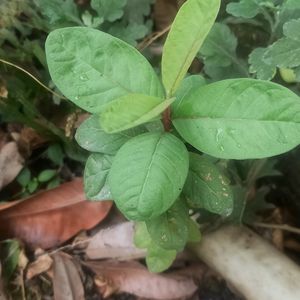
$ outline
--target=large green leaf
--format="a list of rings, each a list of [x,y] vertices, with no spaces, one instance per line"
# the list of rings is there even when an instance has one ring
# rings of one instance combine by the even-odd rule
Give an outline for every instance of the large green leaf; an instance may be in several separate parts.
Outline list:
[[[84,188],[86,196],[90,200],[107,200],[111,198],[110,190],[107,183],[107,178],[112,162],[113,157],[111,156],[98,153],[93,153],[95,154],[90,155],[86,163],[84,174]]]
[[[110,101],[129,93],[138,93],[161,97],[163,93],[161,85],[154,71],[151,66],[143,56],[134,48],[122,41],[110,35],[95,29],[80,27],[58,29],[50,33],[46,42],[46,53],[49,70],[53,81],[66,97],[82,108],[90,112],[95,113],[102,111],[106,104]]]
[[[93,115],[83,122],[77,130],[76,133],[75,138],[79,145],[83,148],[91,152],[98,152],[106,154],[115,154],[122,145],[131,138],[137,135],[146,131],[142,128],[136,128],[128,130],[115,134],[109,134],[104,131],[100,124],[99,117],[98,115]]]
[[[109,133],[119,132],[120,131],[131,128],[149,121],[164,111],[175,99],[175,98],[168,99],[164,101],[160,98],[145,95],[137,94],[128,94],[117,99],[109,103],[107,107],[101,115],[101,124],[104,130]]]
[[[190,156],[190,167],[188,176],[184,188],[184,193],[189,205],[193,207],[203,208],[213,213],[219,214],[227,216],[233,211],[233,197],[228,180],[211,161],[197,154],[191,153]]]
[[[188,171],[188,153],[184,144],[177,138],[171,134],[167,133],[146,133],[133,138],[123,145],[116,155],[113,162],[109,175],[109,184],[112,194],[117,206],[128,219],[137,220],[148,220],[158,216],[170,208],[177,198],[183,187]]]
[[[188,209],[182,200],[178,200],[170,209],[161,215],[146,222],[147,228],[150,235],[154,242],[161,247],[165,249],[170,250],[174,249],[180,251],[183,249],[187,241],[189,233],[189,226],[188,228],[189,220]]]
[[[243,159],[268,157],[283,153],[297,146],[300,142],[300,100],[298,96],[286,88],[270,82],[251,79],[237,79],[235,80],[226,80],[201,87],[188,96],[183,102],[179,110],[173,113],[173,123],[178,131],[185,140],[201,151],[216,157],[231,159]]]
[[[162,78],[168,96],[173,95],[184,77],[188,69],[214,22],[220,7],[220,0],[189,0],[182,5],[173,23],[164,46],[162,60]]]

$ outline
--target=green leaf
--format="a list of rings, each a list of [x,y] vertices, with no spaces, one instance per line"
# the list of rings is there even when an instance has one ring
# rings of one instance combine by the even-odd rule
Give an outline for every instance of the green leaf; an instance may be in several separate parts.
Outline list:
[[[17,177],[17,181],[22,187],[26,187],[29,182],[30,182],[31,178],[31,171],[26,167],[22,169],[22,170]]]
[[[53,178],[57,173],[57,170],[56,170],[46,169],[48,170],[44,170],[40,173],[39,173],[38,177],[38,181],[41,182],[46,182]]]
[[[262,13],[264,13],[265,8],[264,7],[269,5],[269,6],[273,4],[272,1],[260,0],[241,0],[237,3],[229,3],[226,8],[227,13],[228,13],[236,17],[249,18],[254,18],[257,14]]]
[[[0,256],[2,271],[2,276],[8,283],[16,269],[18,265],[20,252],[20,246],[18,241],[14,240],[5,240],[0,243]]]
[[[173,114],[173,123],[182,137],[193,146],[199,150],[212,156],[228,159],[244,159],[268,157],[287,152],[299,144],[300,140],[300,102],[298,96],[286,88],[270,82],[250,79],[237,79],[235,80],[226,80],[204,86],[195,91],[184,100],[179,111]]]
[[[47,184],[47,189],[53,189],[59,186],[61,182],[60,178],[58,177],[53,178],[51,181],[50,180]]]
[[[76,5],[73,0],[50,0],[52,1],[44,0],[34,0],[35,5],[39,8],[39,10],[44,17],[47,21],[47,26],[49,23],[51,28],[57,28],[66,26],[83,25],[79,17],[79,11]]]
[[[174,98],[168,99],[164,101],[160,98],[137,94],[129,94],[120,98],[111,102],[101,114],[100,122],[104,130],[109,133],[113,133],[117,132],[134,127],[147,122],[160,114],[176,99]]]
[[[112,156],[96,153],[90,155],[86,163],[84,174],[84,188],[86,196],[90,200],[107,200],[111,198],[110,190],[107,182],[107,178],[112,162],[113,158]]]
[[[127,21],[129,23],[143,24],[145,21],[145,17],[149,16],[151,12],[151,6],[154,2],[154,0],[127,0],[127,3],[124,10],[124,15],[123,19]]]
[[[135,226],[134,243],[136,247],[141,248],[141,249],[149,247],[149,246],[152,242],[152,240],[150,236],[145,222],[137,222],[136,221]]]
[[[163,49],[162,62],[162,79],[168,96],[172,96],[175,92],[186,73],[196,54],[204,41],[216,18],[220,5],[220,0],[188,0],[181,7],[172,25]]]
[[[203,59],[204,65],[204,69],[205,73],[214,79],[213,70],[225,69],[232,70],[233,67],[237,69],[240,74],[244,77],[248,77],[248,72],[247,67],[242,60],[239,59],[236,54],[237,43],[237,39],[230,29],[226,24],[219,23],[215,23],[212,28],[204,42],[200,50],[198,55]],[[241,76],[238,73],[237,77]]]
[[[92,0],[91,2],[91,6],[97,13],[99,17],[110,22],[113,22],[118,19],[122,17],[123,13],[124,6],[126,5],[127,0],[109,0],[111,1],[103,0]]]
[[[233,209],[233,197],[228,179],[220,171],[217,166],[212,163],[207,159],[195,153],[190,153],[190,169],[184,188],[184,192],[188,205],[192,207],[203,208],[213,213],[214,213],[226,216],[230,215]]]
[[[264,59],[263,58],[265,55],[266,51],[268,51],[268,48],[256,48],[249,56],[249,62],[250,66],[249,70],[251,74],[256,74],[257,79],[266,80],[270,80],[275,76],[276,72],[276,64],[275,66],[271,64],[266,63]]]
[[[185,181],[188,170],[188,153],[184,144],[176,137],[168,133],[146,133],[133,138],[123,145],[116,155],[113,162],[109,175],[109,184],[113,198],[117,206],[128,219],[135,220],[148,220],[158,216],[170,208],[177,198],[180,193]]]
[[[280,39],[270,46],[268,48],[263,58],[268,64],[277,66],[283,68],[291,68],[296,67],[300,65],[300,32],[299,34],[300,19],[298,20],[293,20],[284,24],[283,30],[285,37]]]
[[[136,46],[137,42],[137,40],[139,40],[145,37],[149,32],[149,28],[147,24],[143,24],[129,23],[128,25],[124,25],[124,22],[118,22],[113,24],[112,24],[110,28],[108,29],[108,33],[114,36],[119,38],[133,46]]]
[[[60,145],[58,144],[54,144],[50,146],[49,146],[46,152],[47,157],[54,163],[59,166],[63,165],[64,154],[62,149]]]
[[[94,115],[89,118],[83,122],[77,130],[75,137],[76,140],[81,147],[91,152],[98,152],[106,154],[115,154],[122,145],[131,138],[137,135],[146,131],[142,128],[136,128],[128,130],[115,134],[108,134],[102,129],[98,115]]]
[[[146,222],[147,228],[150,235],[152,239],[156,244],[165,249],[170,250],[174,250],[181,251],[184,247],[188,239],[189,232],[188,221],[189,221],[188,208],[184,204],[182,200],[178,200],[171,208],[161,215]]]
[[[148,268],[150,272],[154,272],[156,273],[161,272],[169,268],[172,263],[176,257],[176,250],[167,250],[162,248],[156,244],[151,238],[148,231],[145,222],[140,222],[135,224],[135,230],[134,241],[135,245],[139,248],[146,248],[147,250],[146,263]]]
[[[35,192],[37,190],[38,186],[38,182],[36,178],[34,178],[28,183],[27,187],[28,191],[30,194]]]
[[[188,242],[195,243],[200,241],[201,239],[201,233],[198,225],[195,221],[190,218],[189,217],[188,226]]]
[[[194,90],[206,84],[206,82],[203,76],[199,75],[192,75],[183,79],[182,83],[178,89],[175,95],[176,99],[174,103],[172,105],[172,110],[175,111],[179,109],[182,102],[185,97]]]
[[[162,88],[157,76],[151,66],[143,56],[135,49],[126,43],[103,32],[90,28],[78,27],[58,29],[50,33],[46,41],[46,53],[49,70],[53,81],[64,94],[68,98],[81,108],[93,113],[99,113],[104,109],[106,104],[115,99],[130,93],[146,94],[152,96],[162,97],[163,93]]]
[[[149,247],[147,252],[146,261],[147,266],[150,272],[157,273],[162,272],[169,268],[172,264],[175,259],[177,254],[176,250],[167,250],[160,247],[154,243],[152,243]]]

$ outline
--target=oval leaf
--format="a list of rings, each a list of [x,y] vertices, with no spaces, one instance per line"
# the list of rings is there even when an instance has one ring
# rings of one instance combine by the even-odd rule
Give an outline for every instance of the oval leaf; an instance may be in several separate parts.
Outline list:
[[[179,200],[167,211],[161,215],[156,218],[150,220],[146,222],[147,228],[150,235],[154,242],[161,247],[168,250],[176,250],[181,251],[184,247],[187,241],[188,237],[189,230],[188,226],[189,220],[188,209],[183,202]]]
[[[195,91],[186,98],[181,105],[179,110],[173,113],[173,124],[184,139],[200,151],[216,157],[228,159],[245,159],[269,157],[283,153],[297,146],[300,141],[300,102],[298,96],[286,88],[270,82],[250,79],[237,79],[235,80],[226,80],[204,86]]]
[[[214,164],[207,159],[197,154],[191,153],[190,156],[190,167],[188,176],[184,188],[184,192],[188,204],[192,207],[204,208],[210,212],[226,216],[230,215],[233,209],[233,197],[228,180],[219,170]]]
[[[146,131],[142,128],[136,128],[132,129],[116,134],[107,134],[103,129],[100,124],[99,117],[98,115],[93,115],[82,123],[76,132],[75,138],[79,145],[83,148],[91,152],[98,152],[106,154],[115,154],[122,145],[131,138],[136,135]]]
[[[104,130],[109,133],[113,133],[134,127],[149,121],[160,114],[176,99],[174,98],[165,100],[165,101],[159,98],[145,95],[137,94],[130,94],[123,96],[116,100],[110,102],[104,111],[101,115],[101,124]]]
[[[163,49],[162,62],[162,78],[168,96],[173,95],[187,71],[195,56],[203,43],[215,20],[220,6],[220,0],[188,0],[180,9],[172,25]]]
[[[109,184],[112,194],[117,206],[128,219],[137,220],[147,220],[158,216],[170,208],[177,198],[180,193],[185,181],[188,170],[188,153],[184,144],[176,137],[168,133],[147,133],[133,138],[121,147],[113,161],[109,176]]]
[[[82,27],[67,28],[57,29],[50,33],[46,41],[46,53],[49,70],[53,81],[62,92],[68,98],[80,107],[90,112],[95,113],[102,111],[106,104],[110,101],[129,93],[137,93],[146,94],[159,97],[163,95],[162,88],[157,76],[149,63],[137,50],[126,43],[110,35],[95,29]]]
[[[93,153],[95,154],[90,155],[86,163],[84,174],[84,188],[86,196],[90,200],[106,200],[111,198],[110,190],[107,183],[107,178],[112,162],[113,157],[111,156],[98,153]]]

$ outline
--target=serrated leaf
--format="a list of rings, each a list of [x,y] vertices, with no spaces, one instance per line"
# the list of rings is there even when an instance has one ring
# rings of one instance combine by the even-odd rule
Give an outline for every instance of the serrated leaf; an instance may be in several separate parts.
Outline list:
[[[161,215],[146,222],[147,228],[151,238],[156,244],[165,249],[170,250],[174,250],[181,251],[184,247],[187,241],[189,233],[188,220],[189,222],[188,208],[184,204],[182,200],[178,200],[171,208]]]
[[[146,131],[142,128],[136,128],[124,131],[120,133],[114,134],[107,134],[103,129],[100,124],[99,115],[92,115],[80,125],[76,132],[75,138],[79,145],[83,148],[91,152],[97,152],[107,154],[115,154],[122,145],[131,138]]]
[[[45,17],[52,28],[57,28],[61,27],[66,26],[82,25],[79,15],[79,11],[76,5],[73,0],[54,0],[50,1],[46,0],[34,0],[35,5],[38,7],[41,14]]]
[[[86,196],[90,200],[107,200],[111,198],[110,190],[107,182],[107,178],[112,162],[113,158],[112,156],[96,153],[90,155],[86,163],[84,174],[84,188]]]
[[[262,13],[264,13],[264,6],[271,5],[273,4],[272,1],[260,0],[241,0],[237,3],[229,3],[226,8],[227,13],[228,13],[236,17],[250,18],[254,18],[257,14]]]
[[[230,215],[233,209],[233,197],[228,179],[221,172],[218,167],[205,158],[195,153],[190,153],[190,167],[188,176],[184,188],[184,192],[187,202],[191,207],[202,208],[214,213],[226,216]]]
[[[204,86],[195,91],[184,100],[180,110],[172,115],[174,125],[182,137],[193,146],[199,150],[212,156],[228,159],[244,159],[268,157],[287,152],[299,144],[300,140],[300,102],[298,96],[286,88],[275,83],[250,79],[236,79],[234,80],[226,80]]]
[[[91,2],[91,6],[97,13],[99,17],[110,22],[113,22],[122,17],[124,12],[124,7],[126,4],[127,0],[109,0],[111,1],[103,0],[92,0]]]
[[[212,26],[219,10],[220,4],[220,0],[212,0],[208,1],[204,0],[189,0],[183,4],[176,16],[169,33],[163,49],[162,62],[162,79],[168,96],[173,95],[184,77],[193,60]]]
[[[263,80],[270,80],[275,76],[276,72],[276,66],[269,64],[266,63],[263,58],[268,48],[255,48],[249,56],[249,61],[250,67],[249,69],[250,73],[256,74],[256,78]]]
[[[129,23],[128,25],[124,25],[124,22],[119,22],[112,24],[111,27],[110,27],[107,32],[114,36],[119,38],[133,46],[136,46],[137,42],[137,40],[139,40],[145,37],[149,32],[149,27],[145,24]]]
[[[158,216],[170,208],[177,198],[180,193],[187,175],[188,169],[188,153],[184,144],[174,136],[168,133],[146,133],[133,138],[123,145],[116,155],[113,162],[109,175],[109,184],[113,197],[117,206],[128,219],[135,220],[148,220]]]
[[[147,122],[154,118],[163,112],[175,99],[175,98],[164,100],[160,98],[145,95],[137,94],[128,94],[117,99],[109,103],[104,111],[102,112],[100,120],[102,127],[105,131],[109,133],[113,133],[117,132],[134,127]]]
[[[216,72],[220,77],[220,68],[223,74],[226,70],[235,77],[248,77],[248,72],[247,67],[244,62],[237,57],[236,52],[237,43],[237,39],[230,29],[226,24],[219,23],[215,23],[212,28],[200,49],[198,56],[202,57],[204,64],[204,70],[206,74],[210,76],[214,80],[227,78],[227,76],[221,75],[221,77],[216,78],[216,76],[212,73]],[[234,71],[235,68],[238,71]]]
[[[130,93],[137,93],[160,97],[163,95],[162,88],[157,76],[148,61],[135,49],[126,43],[103,32],[91,28],[77,27],[58,29],[50,33],[46,41],[46,53],[49,70],[53,81],[64,94],[68,98],[81,108],[93,113],[98,113],[102,111],[106,104],[115,99]]]
[[[143,24],[145,16],[149,16],[151,12],[151,5],[153,4],[154,0],[127,0],[127,3],[124,10],[124,15],[123,19],[124,19],[129,23]]]
[[[135,224],[135,230],[134,241],[135,245],[139,248],[146,248],[147,250],[146,263],[149,270],[151,272],[157,273],[166,270],[172,263],[176,257],[176,250],[167,250],[162,248],[155,243],[151,238],[148,231],[145,222],[140,222]]]
[[[236,58],[236,53],[235,53],[237,45],[237,39],[230,29],[226,24],[219,23],[215,23],[212,28],[200,49],[199,53],[204,59],[204,64],[209,64],[216,65],[224,67],[231,65]]]
[[[265,53],[263,57],[266,63],[277,66],[281,68],[289,68],[298,67],[300,64],[300,35],[299,30],[300,20],[292,20],[292,21],[285,23],[283,29],[284,34],[286,37],[280,39],[271,45]]]

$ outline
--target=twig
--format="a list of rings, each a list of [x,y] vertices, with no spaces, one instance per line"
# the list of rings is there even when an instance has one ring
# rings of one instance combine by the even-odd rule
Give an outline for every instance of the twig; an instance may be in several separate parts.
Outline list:
[[[279,229],[290,232],[298,234],[300,234],[300,228],[293,227],[289,225],[285,224],[270,224],[258,222],[255,222],[251,224],[251,225],[263,228],[278,229]]]
[[[63,250],[69,249],[70,250],[75,248],[80,245],[87,243],[91,241],[92,237],[88,238],[87,239],[78,241],[72,244],[63,246],[49,252],[43,253],[39,256],[46,255],[44,254],[52,255]]]
[[[156,40],[170,30],[171,26],[170,24],[169,26],[168,26],[162,30],[158,32],[154,33],[149,36],[138,45],[137,48],[140,51],[144,50],[146,48],[150,45]]]
[[[49,88],[33,75],[29,72],[21,67],[17,65],[2,59],[0,59],[0,63],[1,62],[5,64],[13,67],[21,71],[26,74],[39,84],[41,86],[49,92],[56,96],[57,97],[61,99],[66,99],[64,100],[68,99],[64,97],[65,96],[60,95]]]

